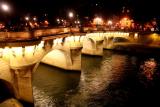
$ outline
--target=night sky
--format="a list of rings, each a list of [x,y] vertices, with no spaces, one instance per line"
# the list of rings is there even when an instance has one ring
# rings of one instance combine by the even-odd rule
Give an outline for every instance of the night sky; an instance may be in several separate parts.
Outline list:
[[[39,15],[46,13],[51,16],[58,17],[58,16],[62,16],[63,17],[67,15],[67,11],[72,10],[74,10],[76,13],[77,14],[82,17],[87,16],[94,16],[95,14],[99,14],[105,17],[109,17],[112,15],[119,15],[122,10],[123,5],[124,6],[130,9],[132,16],[134,19],[142,21],[145,20],[156,17],[157,18],[159,18],[160,13],[159,9],[158,0],[0,0],[1,1],[5,1],[12,6],[13,11],[9,14],[13,14],[10,16],[22,16],[26,14]]]

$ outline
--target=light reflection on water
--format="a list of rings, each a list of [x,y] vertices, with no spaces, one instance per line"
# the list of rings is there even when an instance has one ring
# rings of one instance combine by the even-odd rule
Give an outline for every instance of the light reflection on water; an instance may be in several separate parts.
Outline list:
[[[43,64],[41,64],[38,68],[38,70],[34,73],[33,82],[33,91],[35,103],[35,107],[61,107],[61,105],[65,105],[62,103],[64,103],[65,93],[72,90],[73,89],[78,85],[80,77],[80,72],[78,71],[67,71],[60,69],[56,68]],[[46,105],[48,106],[43,106]],[[50,101],[51,100],[53,101]]]
[[[72,106],[77,107],[103,107],[107,102],[107,97],[110,97],[109,94],[110,93],[108,89],[109,85],[113,83],[117,83],[121,81],[122,78],[123,80],[122,75],[124,74],[124,70],[127,62],[128,62],[126,56],[113,54],[109,52],[106,52],[104,56],[105,57],[95,57],[83,56],[82,59],[82,70],[81,77],[78,89],[78,92],[75,94],[70,98],[68,98],[68,107]]]
[[[87,56],[82,55],[82,71],[81,73],[66,71],[52,67],[42,64],[40,66],[34,75],[34,98],[36,102],[36,107],[103,107],[107,106],[107,107],[142,106],[151,104],[152,106],[158,103],[155,96],[160,98],[159,94],[157,94],[159,87],[160,78],[159,71],[159,57],[155,57],[156,63],[156,70],[154,67],[153,80],[148,80],[146,76],[143,72],[141,68],[149,58],[154,58],[147,55],[142,56],[136,55],[130,55],[109,51],[104,51],[103,57]]]

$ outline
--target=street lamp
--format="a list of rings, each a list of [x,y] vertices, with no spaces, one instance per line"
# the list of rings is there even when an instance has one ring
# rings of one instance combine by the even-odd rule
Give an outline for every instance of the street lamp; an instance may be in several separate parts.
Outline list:
[[[27,16],[25,18],[26,21],[29,21],[30,18]]]
[[[109,19],[107,23],[109,28],[111,31],[111,29],[113,22],[110,20]]]
[[[112,25],[113,22],[110,20],[108,20],[108,25]]]
[[[37,21],[37,18],[35,17],[32,19],[35,21]]]
[[[5,12],[9,12],[10,10],[10,8],[8,4],[2,3],[0,6],[3,11]]]
[[[68,18],[73,18],[74,16],[73,12],[69,12],[68,16],[70,17]]]
[[[10,5],[9,5],[6,3],[0,3],[0,12],[2,9],[3,13],[2,13],[4,16],[4,21],[7,29],[9,28],[8,24],[9,26],[8,21],[9,20],[7,14],[8,13],[9,13],[11,9],[9,8],[11,8]]]
[[[73,12],[69,12],[68,14],[70,21],[70,27],[69,25],[70,29],[71,34],[72,32],[71,28],[72,24],[72,20],[74,16]]]
[[[25,27],[28,32],[30,25],[29,27],[29,23],[30,17],[29,16],[25,16],[24,18],[26,22],[25,21],[25,26],[27,27]]]

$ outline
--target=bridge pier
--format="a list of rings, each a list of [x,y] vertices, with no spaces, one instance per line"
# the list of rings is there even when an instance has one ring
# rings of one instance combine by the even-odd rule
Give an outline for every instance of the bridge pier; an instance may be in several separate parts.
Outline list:
[[[103,48],[106,49],[113,49],[114,42],[112,40],[114,39],[113,36],[111,40],[111,37],[106,36],[105,38],[104,36]]]
[[[15,97],[18,99],[32,103],[33,103],[33,99],[32,84],[32,75],[35,65],[34,63],[33,65],[31,65],[15,69],[11,69],[11,72],[13,77],[13,81],[14,87]]]
[[[82,53],[84,54],[93,55],[102,56],[103,54],[103,40],[98,40],[90,38],[88,38],[83,41],[83,46]]]

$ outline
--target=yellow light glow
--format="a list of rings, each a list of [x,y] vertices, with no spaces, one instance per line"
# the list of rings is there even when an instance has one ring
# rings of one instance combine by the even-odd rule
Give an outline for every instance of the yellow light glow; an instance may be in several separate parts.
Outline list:
[[[2,3],[1,5],[1,9],[6,12],[10,10],[10,8],[8,4],[6,4]]]
[[[37,48],[43,48],[44,46],[44,41],[41,41]]]
[[[58,39],[55,39],[54,41],[54,45],[58,44]]]
[[[79,41],[80,37],[81,36],[75,36],[75,41]]]
[[[80,38],[80,42],[83,42],[85,38],[85,36],[81,36]]]
[[[25,20],[28,21],[29,19],[28,15],[27,17],[26,15]]]
[[[36,46],[26,46],[25,49],[25,53],[30,55],[33,54],[34,51],[34,47]]]
[[[3,50],[4,49],[0,48],[0,58],[3,57]]]
[[[112,25],[113,22],[110,20],[108,20],[108,25]]]
[[[135,39],[139,38],[138,37],[138,33],[135,33],[134,36]]]
[[[68,16],[71,18],[75,17],[74,16],[73,12],[69,12]]]
[[[61,44],[62,42],[62,38],[58,39],[58,44]]]
[[[103,19],[99,17],[96,17],[95,19],[94,17],[93,24],[98,25],[103,25]]]
[[[3,57],[5,60],[9,60],[11,52],[10,48],[9,47],[5,47],[3,50]]]
[[[22,47],[13,47],[12,49],[11,47],[12,53],[14,52],[16,56],[22,56]]]

